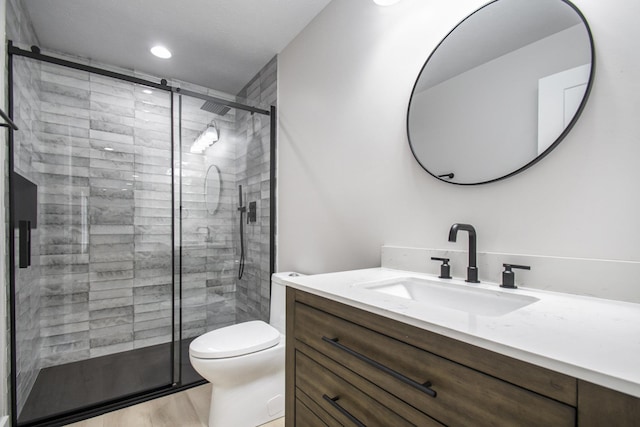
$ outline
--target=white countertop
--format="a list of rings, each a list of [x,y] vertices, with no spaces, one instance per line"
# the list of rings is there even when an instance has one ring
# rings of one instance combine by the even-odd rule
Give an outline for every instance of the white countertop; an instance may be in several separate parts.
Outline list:
[[[504,290],[491,283],[469,284],[457,279],[444,280],[427,274],[381,268],[370,269],[315,275],[294,277],[283,275],[274,278],[293,288],[324,297],[430,331],[613,389],[640,398],[640,304],[629,303],[523,288]],[[457,310],[437,307],[427,309],[419,303],[354,286],[363,283],[401,277],[417,277],[465,286],[488,289],[535,297],[538,301],[512,312],[499,316],[474,315]]]

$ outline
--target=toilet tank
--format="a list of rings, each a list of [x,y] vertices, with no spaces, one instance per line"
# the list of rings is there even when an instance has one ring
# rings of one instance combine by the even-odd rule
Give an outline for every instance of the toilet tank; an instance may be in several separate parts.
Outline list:
[[[270,324],[284,335],[286,326],[286,287],[284,284],[283,279],[289,277],[302,276],[302,274],[291,272],[282,272],[272,274],[271,287],[270,310]]]

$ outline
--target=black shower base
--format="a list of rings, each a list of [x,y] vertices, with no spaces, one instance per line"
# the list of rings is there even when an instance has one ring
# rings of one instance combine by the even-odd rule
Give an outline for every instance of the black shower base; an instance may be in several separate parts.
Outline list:
[[[90,408],[101,404],[172,385],[172,363],[170,343],[166,343],[47,368],[41,370],[18,418],[18,425],[24,425]],[[202,381],[202,377],[194,371],[190,364],[188,356],[189,339],[181,342],[181,386]]]

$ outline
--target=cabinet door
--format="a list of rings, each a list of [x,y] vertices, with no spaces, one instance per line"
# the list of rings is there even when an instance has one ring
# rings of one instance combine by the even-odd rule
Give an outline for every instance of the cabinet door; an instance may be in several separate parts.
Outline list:
[[[604,426],[627,427],[636,427],[640,425],[640,400],[638,398],[583,381],[578,381],[578,427],[599,427]]]

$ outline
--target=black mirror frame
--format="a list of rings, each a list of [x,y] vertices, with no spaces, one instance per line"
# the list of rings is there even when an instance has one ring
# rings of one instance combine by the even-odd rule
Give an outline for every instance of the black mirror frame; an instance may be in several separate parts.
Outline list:
[[[583,98],[574,116],[569,124],[553,143],[544,151],[528,163],[510,173],[500,177],[485,181],[470,183],[460,183],[449,181],[442,178],[446,177],[453,178],[453,174],[435,175],[426,168],[417,156],[412,143],[409,130],[409,121],[411,105],[420,77],[425,68],[434,54],[442,44],[457,28],[474,15],[492,4],[502,0],[493,0],[474,11],[462,20],[452,29],[447,34],[438,44],[433,50],[421,68],[413,87],[409,100],[406,117],[406,125],[407,137],[412,154],[418,163],[425,171],[438,180],[449,184],[465,186],[488,184],[508,178],[520,173],[529,168],[545,157],[566,137],[580,117],[589,97],[593,84],[595,73],[596,64],[595,49],[593,37],[590,27],[583,13],[572,3],[568,0],[557,0],[566,4],[576,12],[585,26],[589,38],[591,58],[591,67],[589,79]]]

